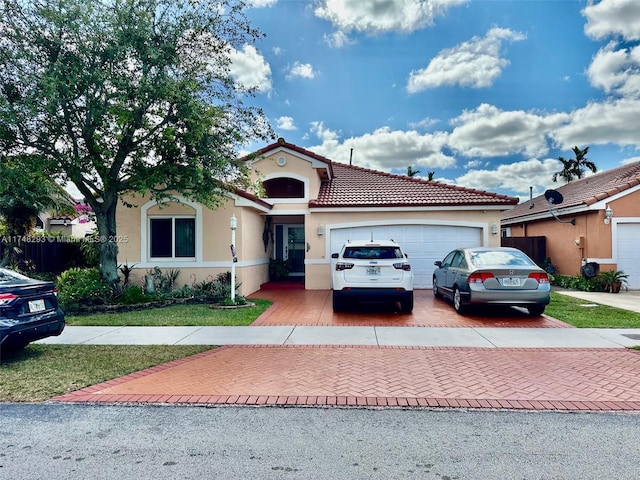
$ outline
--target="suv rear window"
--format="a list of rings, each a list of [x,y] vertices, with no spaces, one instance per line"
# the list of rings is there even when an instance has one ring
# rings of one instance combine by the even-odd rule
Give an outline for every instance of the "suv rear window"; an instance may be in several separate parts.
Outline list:
[[[357,259],[392,259],[403,258],[400,248],[391,246],[387,247],[377,246],[373,246],[369,247],[346,247],[342,258]]]

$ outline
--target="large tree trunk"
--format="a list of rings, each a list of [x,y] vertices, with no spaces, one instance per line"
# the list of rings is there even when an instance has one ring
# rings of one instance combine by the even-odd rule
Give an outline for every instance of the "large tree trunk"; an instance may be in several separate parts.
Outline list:
[[[116,225],[116,211],[117,201],[111,201],[109,202],[104,202],[96,213],[96,221],[98,229],[99,241],[99,259],[101,275],[108,285],[115,286],[119,281],[117,259],[118,251]]]

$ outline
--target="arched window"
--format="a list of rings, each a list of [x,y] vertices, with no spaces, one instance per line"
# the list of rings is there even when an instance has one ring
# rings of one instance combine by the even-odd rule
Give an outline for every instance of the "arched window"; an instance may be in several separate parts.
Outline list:
[[[293,178],[283,177],[278,178],[274,178],[263,182],[263,186],[265,190],[267,198],[304,198],[304,182]]]

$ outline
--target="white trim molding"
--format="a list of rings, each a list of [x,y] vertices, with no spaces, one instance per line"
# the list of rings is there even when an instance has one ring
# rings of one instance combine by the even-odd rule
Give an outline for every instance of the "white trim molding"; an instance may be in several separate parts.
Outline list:
[[[190,206],[195,210],[195,258],[186,260],[186,259],[173,260],[159,259],[156,261],[150,256],[149,245],[149,240],[150,218],[147,213],[150,208],[159,204],[156,200],[151,200],[143,205],[140,209],[140,253],[141,265],[146,265],[151,263],[155,266],[159,266],[160,263],[167,264],[172,267],[185,266],[198,266],[202,261],[202,241],[203,229],[202,222],[203,220],[202,205],[180,196],[175,199],[180,203]],[[194,217],[189,215],[178,214],[172,215],[161,215],[157,218],[181,218]]]

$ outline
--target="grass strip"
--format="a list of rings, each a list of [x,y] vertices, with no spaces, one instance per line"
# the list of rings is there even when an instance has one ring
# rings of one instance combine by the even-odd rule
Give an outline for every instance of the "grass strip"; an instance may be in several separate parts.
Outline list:
[[[209,350],[212,346],[168,346],[164,345],[142,346],[102,345],[98,346],[78,345],[55,345],[31,344],[21,351],[3,355],[0,359],[0,402],[42,402],[54,396],[73,391],[154,366]]]
[[[211,308],[208,304],[183,304],[114,313],[104,313],[81,315],[70,315],[66,317],[66,325],[79,326],[244,326],[249,325],[272,304],[271,300],[251,300],[254,305],[240,308],[222,309]]]
[[[640,328],[640,313],[616,308],[610,306],[592,303],[585,300],[572,297],[555,292],[551,292],[551,303],[545,308],[545,314],[578,328]]]

